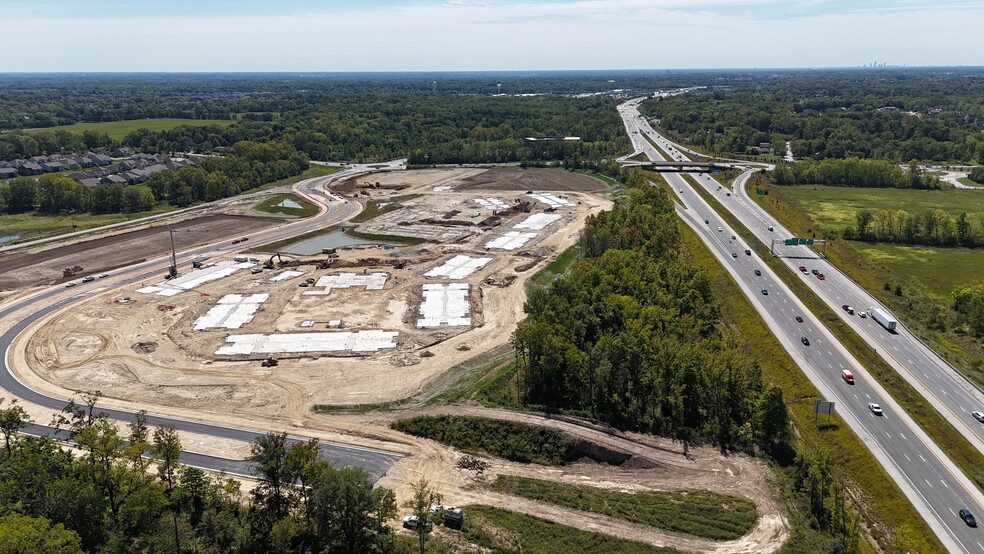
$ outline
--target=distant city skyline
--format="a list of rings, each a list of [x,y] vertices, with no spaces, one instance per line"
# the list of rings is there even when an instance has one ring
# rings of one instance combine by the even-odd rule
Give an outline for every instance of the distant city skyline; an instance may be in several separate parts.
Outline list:
[[[129,2],[122,0],[0,0],[4,30],[0,35],[0,72],[251,71],[508,71],[523,70],[854,67],[886,64],[890,66],[984,66],[984,40],[978,28],[984,17],[984,1],[959,0],[919,1],[792,0],[780,3],[762,0],[286,0],[275,2],[256,0],[182,0]]]

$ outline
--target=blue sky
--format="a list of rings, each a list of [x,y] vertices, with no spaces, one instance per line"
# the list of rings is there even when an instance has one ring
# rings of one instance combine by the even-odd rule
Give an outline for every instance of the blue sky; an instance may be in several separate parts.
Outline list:
[[[875,62],[899,65],[984,65],[984,35],[978,30],[984,19],[984,0],[790,0],[782,2],[763,0],[129,0],[0,0],[0,71],[352,71],[719,68],[738,67],[850,67]]]

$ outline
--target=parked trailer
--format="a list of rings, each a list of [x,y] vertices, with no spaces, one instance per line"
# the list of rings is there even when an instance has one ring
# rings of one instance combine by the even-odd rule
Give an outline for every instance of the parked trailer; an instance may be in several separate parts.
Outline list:
[[[883,309],[875,307],[869,307],[868,313],[880,324],[889,331],[895,331],[898,322],[893,316]]]

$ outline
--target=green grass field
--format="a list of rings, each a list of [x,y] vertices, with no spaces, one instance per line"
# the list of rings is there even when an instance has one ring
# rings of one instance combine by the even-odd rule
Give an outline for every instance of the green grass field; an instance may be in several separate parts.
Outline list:
[[[145,128],[151,131],[160,131],[169,130],[183,125],[198,126],[219,125],[224,127],[236,122],[232,120],[196,119],[161,118],[159,119],[144,119],[109,122],[88,122],[37,129],[33,129],[27,132],[33,134],[45,131],[53,131],[62,130],[81,134],[87,130],[108,134],[111,139],[120,140],[128,134],[141,128]]]
[[[699,490],[691,490],[675,492],[649,492],[627,493],[583,485],[566,484],[514,476],[499,475],[491,487],[493,491],[511,494],[537,501],[600,514],[661,529],[717,540],[731,540],[741,537],[751,529],[757,520],[755,503],[749,499]]]
[[[126,221],[176,210],[174,206],[163,206],[150,211],[127,214],[106,214],[102,215],[84,214],[71,214],[52,216],[44,216],[32,214],[0,215],[0,236],[17,235],[21,237],[19,242],[41,239],[58,235]]]
[[[957,181],[962,184],[969,186],[976,187],[984,187],[984,184],[975,182],[968,177],[964,177],[962,178],[958,178]]]
[[[515,553],[536,554],[576,553],[581,554],[668,554],[680,552],[672,548],[659,547],[578,529],[531,516],[484,505],[471,505],[463,507],[466,518],[462,532],[467,540],[497,554]]]
[[[315,205],[294,194],[278,194],[266,199],[255,206],[253,209],[258,212],[289,215],[303,218],[312,216],[318,213],[318,207]],[[285,200],[289,200],[300,205],[300,208],[285,207],[279,206]]]
[[[578,245],[574,245],[562,252],[559,256],[538,272],[528,281],[527,286],[534,285],[544,287],[548,286],[559,276],[565,274],[573,263],[579,258],[580,248]]]
[[[933,191],[898,189],[884,189],[800,185],[796,186],[769,186],[769,195],[778,195],[799,209],[807,213],[820,228],[841,230],[856,225],[855,213],[861,209],[880,210],[897,210],[902,208],[911,213],[919,213],[937,208],[955,216],[965,211],[972,217],[984,216],[984,193],[976,191],[954,190]]]
[[[971,285],[984,284],[984,250],[961,248],[941,248],[887,244],[855,243],[851,245],[867,262],[869,266],[884,277],[884,281],[911,283],[913,279],[922,287],[942,301],[949,302],[951,292],[957,285],[966,284]]]

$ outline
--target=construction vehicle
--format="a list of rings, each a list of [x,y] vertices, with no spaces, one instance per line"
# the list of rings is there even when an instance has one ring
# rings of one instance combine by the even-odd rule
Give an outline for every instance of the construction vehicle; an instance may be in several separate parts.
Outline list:
[[[453,507],[449,507],[444,510],[444,526],[453,529],[461,529],[464,521],[464,515],[461,508]]]
[[[278,366],[279,363],[277,359],[271,357],[265,359],[261,362],[261,366],[264,367],[274,367]]]
[[[277,252],[270,256],[270,257],[263,265],[263,269],[273,269],[274,267],[273,260],[275,256],[282,265],[283,261],[279,252]]]

